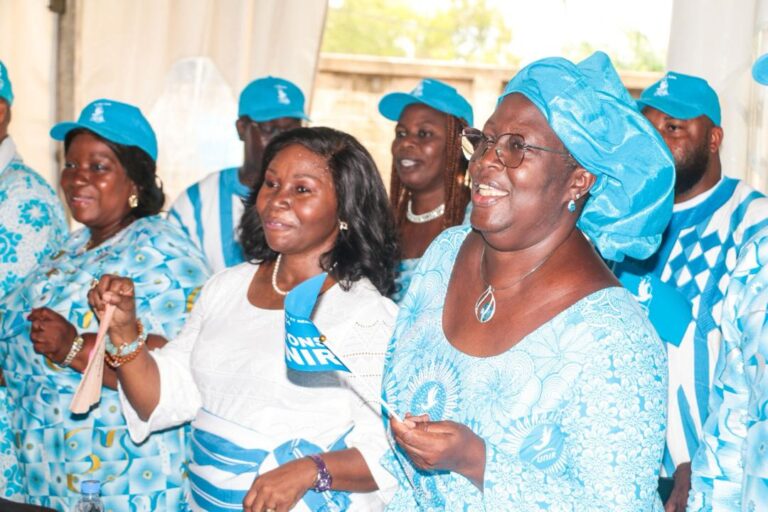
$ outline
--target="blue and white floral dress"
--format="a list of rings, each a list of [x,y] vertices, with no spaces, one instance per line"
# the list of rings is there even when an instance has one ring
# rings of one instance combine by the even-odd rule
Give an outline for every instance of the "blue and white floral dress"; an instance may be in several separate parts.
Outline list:
[[[116,391],[103,388],[101,402],[86,415],[72,415],[68,408],[81,377],[75,370],[60,367],[34,351],[29,337],[30,325],[26,318],[32,308],[47,306],[72,322],[80,333],[97,331],[98,323],[86,300],[91,281],[108,272],[134,279],[138,315],[147,330],[171,338],[179,331],[209,273],[203,257],[180,230],[156,215],[138,220],[94,249],[85,250],[91,234],[85,229],[72,234],[57,254],[43,262],[18,288],[0,302],[0,360],[13,404],[10,416],[12,433],[15,437],[27,502],[60,510],[71,510],[78,498],[81,480],[96,479],[102,482],[101,493],[106,509],[115,511],[162,510],[175,511],[184,507],[185,475],[187,455],[185,429],[179,428],[151,436],[147,442],[137,445],[130,441]]]
[[[432,244],[420,262],[403,302],[389,350],[382,393],[399,413],[428,414],[432,420],[449,420],[465,424],[486,442],[486,461],[483,493],[459,473],[417,471],[403,451],[394,447],[382,461],[399,479],[400,486],[387,510],[397,511],[428,510],[523,510],[607,510],[616,511],[663,510],[657,492],[657,481],[664,441],[666,405],[666,360],[664,348],[637,302],[622,288],[605,288],[576,302],[497,357],[472,357],[452,347],[442,331],[443,308],[450,275],[458,252],[470,229],[463,225],[443,232]]]
[[[52,189],[41,177],[25,164],[17,151],[13,141],[9,135],[0,142],[0,299],[9,292],[41,261],[57,250],[67,230],[61,203]],[[8,424],[8,402],[7,389],[0,385],[0,496],[17,501],[23,500],[21,477]]]

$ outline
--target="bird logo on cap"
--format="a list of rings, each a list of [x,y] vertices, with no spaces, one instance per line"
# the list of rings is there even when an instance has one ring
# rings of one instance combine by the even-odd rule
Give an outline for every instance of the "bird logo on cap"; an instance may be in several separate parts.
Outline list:
[[[664,77],[659,84],[655,92],[654,91],[654,96],[669,96],[668,86],[669,87],[668,81],[669,77]]]
[[[93,113],[91,114],[90,121],[96,123],[105,123],[103,104],[100,103],[95,105]]]
[[[290,105],[290,99],[287,94],[285,85],[275,85],[277,93],[277,101],[281,104]]]

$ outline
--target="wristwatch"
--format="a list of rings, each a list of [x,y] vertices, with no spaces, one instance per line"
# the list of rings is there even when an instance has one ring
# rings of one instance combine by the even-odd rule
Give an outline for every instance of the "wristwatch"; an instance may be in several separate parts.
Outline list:
[[[317,474],[313,486],[313,490],[317,492],[324,492],[330,490],[332,485],[332,477],[324,461],[319,455],[312,454],[308,456],[315,464],[317,468]]]

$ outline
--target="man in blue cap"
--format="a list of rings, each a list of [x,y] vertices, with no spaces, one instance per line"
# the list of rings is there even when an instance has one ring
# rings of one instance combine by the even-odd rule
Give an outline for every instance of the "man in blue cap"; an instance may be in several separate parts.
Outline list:
[[[669,363],[669,410],[666,447],[663,460],[661,489],[672,489],[665,510],[685,510],[690,484],[690,462],[698,447],[703,424],[707,417],[709,396],[720,346],[720,329],[724,295],[739,252],[744,243],[768,223],[768,199],[741,181],[723,176],[719,152],[723,137],[718,95],[703,78],[669,71],[662,79],[643,91],[637,105],[662,135],[674,157],[676,169],[675,201],[673,215],[658,251],[646,261],[628,260],[614,268],[618,275],[628,273],[642,277],[649,276],[674,287],[690,305],[691,318],[680,340],[667,344]]]
[[[709,402],[709,416],[704,424],[701,442],[692,463],[692,484],[689,511],[716,510],[721,511],[768,510],[768,474],[765,469],[766,451],[768,444],[768,390],[765,377],[765,362],[768,357],[768,267],[765,263],[765,256],[768,252],[768,227],[751,239],[740,252],[723,301],[722,328],[722,342]],[[768,86],[768,54],[760,57],[751,68],[754,81]]]
[[[305,101],[303,93],[295,84],[285,79],[270,76],[253,80],[242,92],[239,99],[239,117],[235,123],[239,137],[244,143],[244,160],[242,165],[213,173],[188,188],[174,203],[169,213],[169,219],[181,226],[204,253],[213,273],[245,261],[236,233],[243,211],[243,202],[252,188],[261,180],[263,171],[261,167],[264,149],[271,139],[281,133],[301,126],[302,120],[309,120],[304,110]]]
[[[24,164],[8,132],[14,95],[5,64],[0,60],[0,299],[4,296],[26,276],[39,262],[58,249],[62,236],[68,232],[60,201],[50,186],[35,172]],[[0,372],[0,465],[7,470],[0,472],[0,497],[21,501],[23,497],[20,493],[21,473],[15,462],[15,450],[10,428],[7,429],[6,388]]]

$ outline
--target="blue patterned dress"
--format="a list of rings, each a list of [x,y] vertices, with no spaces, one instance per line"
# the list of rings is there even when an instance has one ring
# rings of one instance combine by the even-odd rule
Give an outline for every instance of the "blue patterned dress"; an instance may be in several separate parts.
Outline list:
[[[702,439],[692,463],[692,488],[687,509],[693,511],[768,511],[768,379],[766,375],[766,360],[768,356],[768,229],[762,231],[744,246],[734,270],[725,296],[722,323],[722,342],[709,403],[710,414],[704,426]]]
[[[663,346],[637,303],[624,288],[609,288],[593,293],[571,306],[500,355],[484,358],[469,356],[455,349],[446,339],[442,329],[443,306],[453,264],[469,229],[462,226],[445,231],[434,241],[422,259],[403,302],[388,355],[382,393],[399,413],[428,414],[434,420],[451,420],[468,426],[486,442],[486,461],[483,493],[460,474],[417,470],[398,447],[386,454],[382,463],[399,478],[400,486],[388,508],[393,511],[435,510],[483,510],[652,511],[663,510],[656,489],[664,442],[666,399],[666,360]]]
[[[7,136],[0,144],[0,299],[11,290],[41,261],[57,250],[67,230],[61,205],[55,193],[45,181],[22,161],[11,138]],[[3,385],[0,389],[0,496],[18,501],[23,500],[21,477],[8,424],[8,401],[7,390]]]
[[[86,229],[73,233],[58,253],[44,262],[12,293],[0,302],[0,359],[14,406],[10,418],[25,486],[24,493],[28,502],[61,510],[70,510],[79,497],[80,481],[95,478],[102,482],[101,493],[107,510],[118,512],[140,510],[178,510],[183,506],[185,489],[186,438],[184,429],[175,429],[154,435],[138,446],[130,441],[116,391],[103,389],[101,403],[86,415],[71,415],[67,409],[82,375],[69,368],[61,368],[33,350],[29,335],[30,325],[26,318],[32,308],[46,306],[63,315],[81,332],[96,332],[98,323],[88,305],[86,295],[92,280],[108,272],[132,278],[136,284],[137,314],[148,331],[172,338],[180,329],[208,273],[203,257],[180,230],[157,215],[138,220],[96,248],[85,250],[90,235]]]

